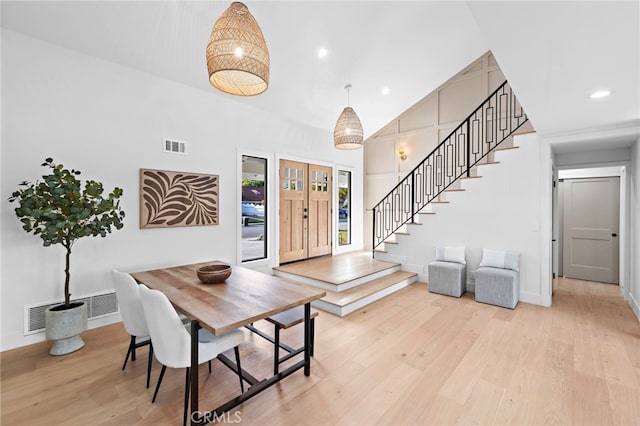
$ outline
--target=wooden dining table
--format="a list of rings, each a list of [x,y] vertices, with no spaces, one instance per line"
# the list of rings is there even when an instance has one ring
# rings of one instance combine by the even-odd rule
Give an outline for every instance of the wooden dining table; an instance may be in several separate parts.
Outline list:
[[[199,263],[164,268],[132,273],[135,280],[165,294],[177,310],[188,316],[191,321],[191,398],[190,417],[192,425],[201,425],[220,418],[228,411],[298,370],[303,369],[306,376],[310,375],[311,360],[310,353],[310,306],[312,301],[325,296],[327,292],[310,288],[286,279],[262,273],[241,266],[232,266],[232,274],[225,282],[214,284],[202,284],[196,274],[196,270],[202,266],[219,263],[217,260]],[[247,390],[211,411],[200,411],[198,405],[198,331],[201,326],[214,335],[219,335],[296,307],[304,304],[304,355],[302,359],[275,375],[259,380],[243,369],[239,372],[250,385]],[[234,371],[238,372],[237,364],[222,354],[217,358]]]

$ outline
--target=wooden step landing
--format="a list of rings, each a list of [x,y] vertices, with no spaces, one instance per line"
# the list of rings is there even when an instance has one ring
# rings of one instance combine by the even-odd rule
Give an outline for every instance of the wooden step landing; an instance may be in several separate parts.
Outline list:
[[[417,273],[401,271],[399,263],[390,262],[374,259],[370,251],[361,251],[332,256],[328,256],[280,266],[273,269],[275,275],[294,280],[297,285],[321,288],[328,293],[325,297],[312,303],[313,307],[341,316],[346,315],[409,285],[417,280]]]
[[[341,292],[378,278],[388,275],[400,270],[400,264],[374,259],[370,251],[361,251],[322,257],[280,266],[273,269],[275,275],[283,277],[330,291]]]
[[[321,299],[312,302],[312,305],[317,308],[340,316],[345,316],[355,311],[411,284],[417,280],[417,273],[402,271],[397,271],[392,274],[373,280],[354,288],[340,292],[327,291],[327,295]]]

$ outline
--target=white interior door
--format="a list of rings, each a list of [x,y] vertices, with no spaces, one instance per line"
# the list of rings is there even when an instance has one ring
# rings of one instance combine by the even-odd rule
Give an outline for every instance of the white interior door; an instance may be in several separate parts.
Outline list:
[[[619,236],[619,177],[604,177],[602,178],[574,179],[566,179],[563,186],[564,200],[564,238],[563,273],[565,277],[618,284],[619,280]]]

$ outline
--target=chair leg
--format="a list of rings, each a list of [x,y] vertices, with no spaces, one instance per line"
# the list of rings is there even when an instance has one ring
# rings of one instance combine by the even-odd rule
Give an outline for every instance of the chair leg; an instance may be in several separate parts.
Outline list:
[[[240,359],[239,348],[238,346],[235,346],[234,349],[235,356],[237,368],[238,368],[238,374],[240,382],[241,392],[244,393],[244,388],[242,375],[242,371]]]
[[[135,347],[135,336],[131,336],[130,343],[125,359],[122,369],[123,371],[125,368],[130,355],[134,349]],[[135,361],[135,358],[132,359]]]
[[[147,369],[147,375],[146,388],[149,388],[150,384],[150,377],[152,365],[153,353],[153,346],[151,342],[149,344],[148,362]]]
[[[187,426],[187,414],[189,405],[190,387],[190,367],[186,367],[185,389],[184,407],[183,412],[183,426]]]
[[[212,369],[212,364],[210,359],[208,362],[209,375],[210,373],[211,375]]]
[[[274,375],[277,375],[279,371],[279,360],[280,340],[280,329],[278,325],[274,325]]]
[[[152,399],[152,403],[154,403],[156,399],[158,391],[162,381],[164,375],[166,370],[166,366],[164,365],[163,365],[161,370],[154,394]]]

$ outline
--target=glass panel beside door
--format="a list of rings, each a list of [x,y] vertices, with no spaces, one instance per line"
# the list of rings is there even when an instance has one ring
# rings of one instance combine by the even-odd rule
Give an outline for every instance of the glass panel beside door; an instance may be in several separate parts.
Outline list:
[[[339,213],[338,220],[338,245],[342,246],[351,244],[351,172],[342,170],[338,170],[338,209]]]
[[[267,176],[267,159],[243,155],[242,158],[242,179],[241,183],[242,197],[241,221],[242,233],[242,262],[264,259],[267,257],[267,229],[266,225],[267,197],[266,174]]]

